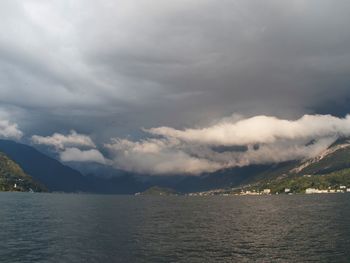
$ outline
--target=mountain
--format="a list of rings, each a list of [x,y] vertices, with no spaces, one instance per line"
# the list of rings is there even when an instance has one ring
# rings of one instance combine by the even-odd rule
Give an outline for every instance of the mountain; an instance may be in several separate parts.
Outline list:
[[[271,193],[285,193],[287,188],[287,193],[304,193],[307,188],[311,188],[321,190],[328,192],[332,188],[334,193],[335,190],[342,192],[347,191],[350,186],[350,169],[346,168],[327,174],[322,174],[299,176],[287,177],[282,179],[269,181],[265,183],[258,183],[257,185],[253,185],[251,188],[256,191],[263,191],[263,189],[270,189]]]
[[[179,193],[174,190],[170,188],[155,186],[153,186],[144,191],[138,194],[140,195],[144,195],[159,196],[169,196],[177,195],[181,194]]]
[[[327,174],[348,168],[350,168],[350,140],[346,138],[343,138],[338,140],[329,147],[318,155],[313,158],[303,160],[298,162],[294,162],[293,166],[284,167],[284,173],[279,175],[280,176],[288,177],[293,176],[318,175]]]
[[[0,140],[0,152],[3,152],[23,169],[24,173],[30,175],[35,180],[44,184],[51,191],[76,192],[89,192],[109,194],[133,194],[137,192],[142,192],[151,187],[156,186],[174,189],[175,191],[184,193],[205,191],[214,189],[247,187],[253,185],[262,187],[283,180],[299,177],[324,175],[350,168],[350,144],[349,140],[345,138],[337,141],[322,153],[315,157],[310,159],[299,161],[292,161],[278,164],[256,165],[227,169],[212,173],[205,174],[198,176],[157,176],[137,175],[121,171],[114,172],[111,168],[97,166],[92,169],[76,166],[79,170],[87,172],[85,175],[69,166],[63,164],[28,145],[6,140]]]
[[[45,184],[50,191],[75,192],[88,192],[114,194],[133,194],[137,192],[142,192],[153,186],[166,187],[174,189],[180,192],[190,192],[206,190],[219,187],[236,186],[250,180],[258,174],[269,169],[271,165],[253,166],[225,170],[210,174],[205,174],[201,176],[158,176],[136,175],[129,173],[118,171],[115,174],[109,169],[97,166],[90,170],[84,170],[81,164],[74,167],[87,173],[85,175],[69,166],[65,165],[30,146],[12,141],[6,140],[0,140],[0,149],[21,166],[23,170],[37,180]],[[102,175],[104,171],[107,175]]]
[[[125,171],[116,169],[110,166],[105,165],[96,163],[88,162],[81,163],[79,162],[65,162],[62,164],[64,164],[80,172],[81,174],[95,176],[101,178],[109,178],[125,176],[125,175],[129,175],[131,174]]]
[[[34,180],[29,175],[25,174],[21,167],[7,156],[4,153],[0,152],[0,191],[14,191],[29,192],[27,191],[44,192],[48,190],[42,185]]]
[[[89,175],[83,175],[78,171],[40,152],[31,146],[8,140],[0,140],[0,151],[3,152],[18,164],[23,169],[25,173],[44,184],[50,191],[69,192],[88,192],[110,194],[133,194],[137,192],[143,191],[152,186],[149,182],[143,182],[128,174],[122,174],[117,177],[107,178],[99,176]]]
[[[271,169],[271,165],[250,165],[252,166],[239,167],[228,169],[223,170],[213,173],[204,174],[199,176],[188,176],[183,178],[180,182],[176,184],[173,188],[180,192],[186,193],[189,192],[196,192],[209,190],[218,188],[233,187],[251,182],[258,175]]]
[[[0,150],[21,166],[24,172],[41,182],[51,191],[64,191],[68,192],[89,191],[89,185],[81,173],[71,168],[62,164],[58,161],[49,157],[30,146],[7,140],[0,140]]]
[[[300,164],[290,171],[291,173],[302,174],[325,174],[347,168],[350,168],[350,141],[343,139],[337,141],[333,144],[326,150],[317,156],[311,159],[303,161]]]
[[[326,189],[329,187],[334,187],[336,188],[342,185],[350,188],[350,140],[347,138],[342,138],[333,143],[330,147],[319,154],[316,157],[299,161],[290,162],[280,166],[278,169],[273,169],[267,172],[256,175],[254,179],[247,184],[243,184],[241,188],[250,188],[258,190],[269,188],[274,192],[282,192],[285,188],[290,189],[295,192],[300,192],[305,191],[306,188],[313,188]]]

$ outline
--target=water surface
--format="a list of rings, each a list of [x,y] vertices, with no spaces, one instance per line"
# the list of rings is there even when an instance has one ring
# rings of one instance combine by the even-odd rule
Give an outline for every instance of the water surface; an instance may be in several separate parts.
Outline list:
[[[189,197],[114,196],[75,194],[48,194],[0,193],[0,262],[7,262],[350,262],[350,194],[275,196]]]

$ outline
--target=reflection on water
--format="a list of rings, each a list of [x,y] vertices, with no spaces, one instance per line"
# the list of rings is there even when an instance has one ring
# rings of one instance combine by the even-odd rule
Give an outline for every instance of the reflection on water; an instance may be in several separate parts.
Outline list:
[[[1,262],[255,262],[305,262],[309,261],[324,262],[345,262],[350,260],[350,194],[323,195],[207,197],[187,197],[115,196],[59,194],[0,193],[0,227],[1,231],[0,256]]]

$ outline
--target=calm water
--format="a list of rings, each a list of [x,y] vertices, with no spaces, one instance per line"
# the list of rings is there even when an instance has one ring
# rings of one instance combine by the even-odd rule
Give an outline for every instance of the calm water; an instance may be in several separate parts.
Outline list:
[[[300,196],[184,197],[148,197],[57,194],[0,193],[0,262],[7,262],[309,262],[350,262],[350,194]]]

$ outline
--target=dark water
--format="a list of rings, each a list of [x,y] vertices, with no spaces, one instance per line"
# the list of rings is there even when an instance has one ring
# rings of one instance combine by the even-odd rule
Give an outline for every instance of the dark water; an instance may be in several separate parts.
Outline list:
[[[154,197],[112,196],[61,194],[0,193],[0,262],[310,262],[350,262],[350,194],[327,195],[214,197]]]

